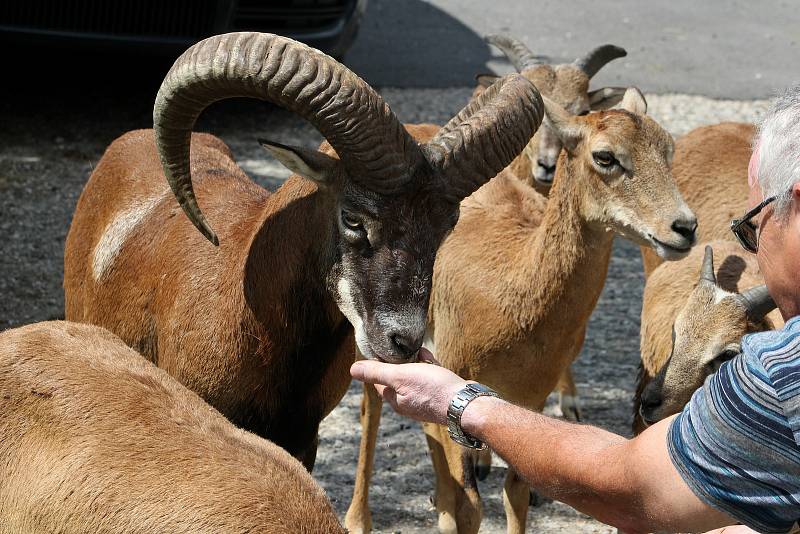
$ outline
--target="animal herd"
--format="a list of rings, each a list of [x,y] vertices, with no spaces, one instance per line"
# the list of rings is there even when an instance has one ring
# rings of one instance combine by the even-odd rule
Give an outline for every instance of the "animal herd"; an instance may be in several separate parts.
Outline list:
[[[271,34],[237,33],[213,36],[187,49],[165,77],[154,103],[153,129],[128,132],[109,145],[81,194],[66,241],[64,264],[65,321],[40,323],[0,333],[0,533],[66,532],[210,532],[327,533],[346,531],[312,475],[321,420],[341,401],[350,383],[349,367],[357,357],[377,358],[397,365],[413,361],[424,344],[446,368],[496,389],[507,401],[541,411],[550,392],[559,391],[563,416],[580,422],[582,415],[570,367],[583,346],[588,321],[603,288],[615,235],[640,245],[646,277],[641,326],[641,366],[634,405],[634,432],[679,411],[706,378],[738,353],[741,335],[782,325],[754,261],[731,240],[727,223],[745,209],[753,125],[727,123],[699,128],[676,141],[647,114],[647,103],[639,89],[610,87],[589,91],[590,79],[609,61],[627,55],[624,49],[607,44],[568,64],[550,65],[514,38],[492,35],[486,40],[506,54],[518,72],[506,76],[480,75],[471,101],[445,125],[402,124],[377,92],[342,64],[298,42]],[[317,151],[261,139],[263,147],[294,174],[273,194],[258,186],[243,171],[221,139],[191,130],[204,108],[220,100],[244,96],[268,101],[299,115],[317,128],[326,140]],[[487,476],[492,453],[468,451],[451,441],[442,426],[424,425],[436,479],[434,500],[440,533],[477,533],[483,515],[476,480]],[[362,437],[353,498],[344,522],[349,533],[371,531],[368,495],[380,419],[381,398],[365,385],[361,412]],[[509,533],[524,533],[530,495],[528,484],[510,468],[502,491]]]

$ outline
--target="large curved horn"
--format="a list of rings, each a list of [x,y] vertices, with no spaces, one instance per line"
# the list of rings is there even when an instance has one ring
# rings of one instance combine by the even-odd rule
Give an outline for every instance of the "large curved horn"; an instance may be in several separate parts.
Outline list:
[[[214,244],[218,241],[197,204],[192,185],[189,160],[191,131],[198,116],[210,103],[233,97],[252,97],[272,102],[298,114],[314,125],[334,148],[351,177],[366,187],[380,193],[391,193],[403,187],[412,178],[410,170],[422,158],[421,151],[380,96],[365,82],[338,62],[316,50],[293,40],[269,34],[243,32],[213,36],[192,46],[178,58],[163,81],[156,98],[153,114],[155,137],[165,174],[176,197],[191,221]]]
[[[499,80],[466,106],[437,133],[425,146],[429,161],[449,180],[444,193],[452,196],[453,200],[459,201],[469,195],[507,166],[525,147],[540,125],[544,114],[544,106],[541,96],[532,83],[520,74],[511,74]]]
[[[518,40],[507,36],[499,35],[489,35],[484,38],[487,43],[496,47],[503,52],[519,73],[526,69],[543,63],[542,58],[535,55],[525,44]]]
[[[714,267],[713,251],[712,246],[706,245],[700,273],[700,283],[708,283],[716,287],[716,277]]]
[[[754,322],[760,322],[769,313],[774,310],[777,306],[775,302],[768,292],[766,285],[763,284],[746,290],[738,295],[740,302],[744,305],[749,319]]]
[[[624,57],[628,54],[625,49],[611,44],[607,44],[598,47],[592,50],[583,57],[575,60],[574,65],[580,69],[590,78],[591,78],[604,66],[609,62],[618,58]]]

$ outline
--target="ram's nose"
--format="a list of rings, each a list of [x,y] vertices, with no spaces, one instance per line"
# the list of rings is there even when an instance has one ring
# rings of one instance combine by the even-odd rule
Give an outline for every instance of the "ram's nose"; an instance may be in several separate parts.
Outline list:
[[[696,240],[696,233],[698,225],[696,217],[692,215],[690,216],[686,216],[676,219],[671,226],[671,230],[680,235],[686,242],[687,246],[693,246]]]
[[[639,412],[643,420],[649,425],[653,424],[659,420],[657,412],[663,404],[663,400],[660,397],[643,395],[641,399]]]
[[[389,347],[392,353],[387,356],[393,361],[400,363],[413,360],[416,356],[423,343],[424,332],[419,332],[412,330],[397,329],[388,333]]]
[[[537,181],[543,184],[547,185],[551,185],[553,181],[555,173],[556,167],[556,163],[549,164],[541,159],[537,161],[537,171],[534,176]]]

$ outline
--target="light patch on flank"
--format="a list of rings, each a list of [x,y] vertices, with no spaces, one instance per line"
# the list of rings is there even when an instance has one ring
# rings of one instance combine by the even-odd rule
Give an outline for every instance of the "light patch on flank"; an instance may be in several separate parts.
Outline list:
[[[162,197],[155,197],[141,200],[135,203],[126,210],[119,213],[106,227],[94,250],[92,268],[94,279],[98,282],[102,280],[119,254],[124,242],[146,216],[150,213]]]

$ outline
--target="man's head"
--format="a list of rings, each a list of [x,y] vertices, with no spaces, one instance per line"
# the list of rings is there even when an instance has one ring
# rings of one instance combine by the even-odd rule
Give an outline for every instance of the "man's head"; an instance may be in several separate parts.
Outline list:
[[[800,289],[795,280],[800,261],[800,83],[778,97],[762,123],[749,169],[750,194],[749,207],[754,208],[766,198],[776,198],[752,220],[758,228],[758,263],[770,292],[786,320],[800,313]]]

